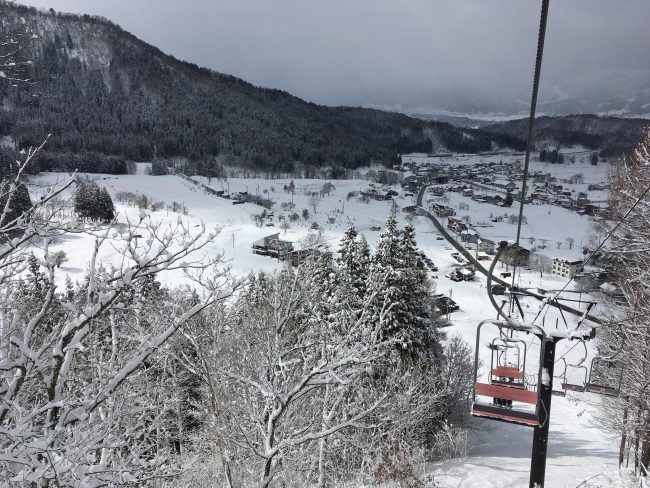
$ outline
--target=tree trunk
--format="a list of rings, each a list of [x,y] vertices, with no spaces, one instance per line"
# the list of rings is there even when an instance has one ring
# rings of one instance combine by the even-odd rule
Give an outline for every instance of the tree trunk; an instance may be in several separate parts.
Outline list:
[[[643,433],[643,442],[640,461],[641,467],[639,474],[645,477],[648,475],[648,470],[650,467],[650,425],[647,420],[642,427]]]
[[[268,458],[265,463],[264,468],[264,472],[263,477],[260,483],[260,488],[267,488],[270,484],[272,479],[271,475],[272,461],[273,458]]]
[[[619,469],[622,467],[625,455],[626,446],[627,442],[627,437],[626,433],[627,423],[628,409],[626,406],[623,413],[623,418],[622,422],[623,426],[619,451]]]
[[[639,454],[640,434],[641,434],[639,425],[635,429],[635,436],[634,451],[635,469],[635,473],[638,473],[639,463]]]
[[[325,488],[325,467],[326,445],[326,438],[321,438],[320,442],[319,463],[319,473],[318,488]]]

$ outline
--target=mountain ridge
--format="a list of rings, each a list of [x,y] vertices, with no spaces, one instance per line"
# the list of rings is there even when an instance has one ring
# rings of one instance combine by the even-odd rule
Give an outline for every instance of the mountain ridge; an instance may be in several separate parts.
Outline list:
[[[545,116],[537,117],[535,121],[534,142],[538,149],[547,146],[565,147],[575,145],[581,145],[589,149],[598,150],[601,156],[606,158],[616,156],[630,151],[641,137],[645,129],[650,126],[650,120],[638,118],[622,118],[589,114],[570,114],[561,116]],[[483,126],[482,130],[493,133],[506,134],[512,137],[526,137],[529,118],[522,118]]]
[[[34,86],[0,87],[4,110],[0,110],[0,135],[12,135],[19,147],[38,144],[49,132],[53,135],[41,160],[41,169],[70,169],[69,160],[80,154],[99,160],[114,157],[132,160],[183,157],[193,161],[194,169],[204,174],[217,172],[221,164],[238,164],[260,169],[289,172],[303,166],[353,168],[373,163],[390,164],[397,162],[398,153],[448,151],[475,152],[489,150],[496,146],[521,147],[522,141],[511,137],[468,129],[459,129],[444,123],[425,121],[404,115],[354,107],[326,107],[302,100],[281,90],[256,87],[249,82],[177,59],[148,44],[106,19],[87,15],[61,14],[18,5],[5,4],[6,16],[14,26],[24,21],[37,36],[27,53],[34,62]]]

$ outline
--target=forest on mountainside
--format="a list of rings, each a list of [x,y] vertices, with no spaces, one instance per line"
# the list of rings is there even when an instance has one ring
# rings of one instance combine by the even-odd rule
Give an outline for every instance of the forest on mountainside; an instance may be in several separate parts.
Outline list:
[[[400,114],[362,108],[321,106],[306,102],[283,91],[256,87],[240,79],[180,61],[143,42],[106,19],[42,11],[18,5],[5,5],[6,29],[20,27],[23,17],[32,36],[22,55],[33,62],[30,84],[4,85],[1,90],[0,135],[11,135],[18,148],[39,145],[49,133],[50,139],[38,162],[40,170],[78,170],[89,172],[125,173],[129,170],[126,162],[171,158],[187,158],[201,175],[217,176],[222,165],[237,165],[274,172],[290,172],[304,166],[352,168],[372,164],[393,164],[400,153],[446,151],[473,153],[492,150],[496,146],[523,147],[523,140],[509,135],[494,135],[471,129],[459,129],[445,123],[424,121]]]
[[[641,137],[645,128],[650,126],[650,120],[635,118],[602,117],[597,115],[585,114],[577,115],[553,116],[537,117],[535,125],[534,139],[538,150],[548,147],[568,147],[580,145],[590,149],[599,151],[600,157],[605,158],[617,157],[632,150],[635,144]],[[503,136],[508,135],[516,139],[525,138],[528,130],[528,118],[525,118],[492,124],[481,128],[485,131]]]

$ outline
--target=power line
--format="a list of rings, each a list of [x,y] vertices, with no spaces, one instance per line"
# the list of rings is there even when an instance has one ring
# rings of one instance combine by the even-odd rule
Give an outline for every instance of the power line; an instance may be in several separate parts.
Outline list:
[[[619,320],[619,321],[602,324],[596,326],[592,326],[592,329],[598,329],[606,327],[615,326],[629,321],[634,320],[648,316],[650,316],[650,312],[645,312],[647,313],[639,314],[634,316]]]
[[[576,347],[581,344],[585,344],[584,343],[583,339],[575,344],[568,350],[559,358],[555,361],[555,363],[559,362],[561,360],[570,352]]]
[[[597,248],[590,254],[588,258],[584,261],[583,266],[588,264],[602,247],[605,243],[613,234],[618,228],[627,218],[636,207],[644,198],[650,191],[650,186],[648,186],[641,195],[635,202],[621,219],[608,233],[605,238],[601,242]],[[575,274],[574,276],[570,278],[562,288],[562,289],[557,292],[556,297],[557,298],[575,278]]]

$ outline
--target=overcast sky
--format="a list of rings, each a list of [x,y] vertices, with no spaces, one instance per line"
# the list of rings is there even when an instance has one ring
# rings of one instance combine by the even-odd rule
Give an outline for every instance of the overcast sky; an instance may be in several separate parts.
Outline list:
[[[509,91],[529,93],[541,0],[107,0],[19,0],[25,4],[64,11],[100,15],[108,18],[140,38],[181,59],[240,77],[258,85],[283,89],[308,100],[333,105],[400,105],[404,108],[435,106],[435,93],[469,90],[476,92]],[[601,69],[650,69],[649,0],[551,0],[543,74],[547,81]]]

